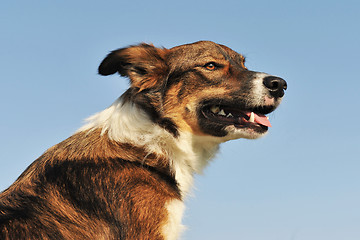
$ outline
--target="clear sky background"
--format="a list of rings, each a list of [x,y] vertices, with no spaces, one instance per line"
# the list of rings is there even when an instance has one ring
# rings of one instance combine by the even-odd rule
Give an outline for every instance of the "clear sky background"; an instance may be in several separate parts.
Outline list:
[[[144,42],[169,48],[181,44],[202,40],[211,40],[228,46],[247,56],[247,68],[280,76],[287,80],[288,88],[282,105],[270,117],[273,126],[267,136],[259,140],[237,140],[223,144],[217,157],[201,176],[196,176],[196,188],[192,197],[188,198],[184,222],[189,227],[182,239],[295,240],[360,240],[360,113],[359,109],[360,99],[360,5],[359,1],[308,0],[296,1],[264,0],[242,1],[237,0],[207,1],[88,1],[11,1],[1,2],[0,14],[0,190],[7,188],[29,164],[51,146],[68,137],[82,125],[83,119],[109,106],[127,87],[127,80],[118,76],[104,77],[97,75],[97,66],[109,51],[132,44]]]

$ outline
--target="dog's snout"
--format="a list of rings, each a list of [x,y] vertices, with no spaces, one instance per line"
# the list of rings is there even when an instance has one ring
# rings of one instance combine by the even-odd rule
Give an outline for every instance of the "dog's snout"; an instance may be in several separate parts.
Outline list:
[[[270,93],[270,95],[276,98],[283,97],[284,95],[284,90],[288,89],[287,88],[287,84],[285,80],[279,77],[273,76],[268,76],[263,79],[263,83]]]

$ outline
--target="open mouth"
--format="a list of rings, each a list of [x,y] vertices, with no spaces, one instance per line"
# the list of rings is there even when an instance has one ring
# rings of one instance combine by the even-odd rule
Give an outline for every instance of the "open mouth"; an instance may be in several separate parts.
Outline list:
[[[273,111],[274,107],[262,107],[246,109],[241,109],[234,107],[223,105],[206,105],[201,111],[203,116],[210,121],[219,124],[226,126],[231,124],[237,128],[247,128],[252,129],[258,132],[266,132],[271,125],[268,117],[264,115]]]

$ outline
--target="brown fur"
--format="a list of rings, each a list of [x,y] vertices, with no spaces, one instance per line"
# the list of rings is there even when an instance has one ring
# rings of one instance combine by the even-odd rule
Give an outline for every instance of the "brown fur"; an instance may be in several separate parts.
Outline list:
[[[33,216],[42,230],[37,232],[25,223],[25,215],[23,220],[19,219],[11,222],[11,225],[3,225],[2,239],[14,239],[26,236],[33,238],[53,238],[55,235],[57,239],[94,239],[98,238],[111,239],[119,239],[114,236],[121,236],[121,239],[161,239],[161,228],[165,221],[167,215],[164,205],[170,199],[181,199],[176,187],[172,182],[168,161],[162,157],[146,153],[143,149],[127,144],[117,143],[100,134],[100,130],[96,130],[89,133],[78,133],[49,149],[24,172],[14,184],[1,195],[0,204],[8,206],[8,210],[1,210],[0,216],[11,212],[19,203],[13,199],[19,200],[25,197],[36,198],[36,206],[44,213],[39,216]],[[116,221],[111,225],[103,218],[92,217],[85,208],[90,208],[94,211],[105,211],[97,213],[104,217],[118,219],[120,225],[116,227]],[[55,179],[64,174],[69,180],[74,179],[66,188],[58,183],[64,184],[61,179]],[[77,206],[73,201],[90,201],[84,206]],[[19,211],[23,211],[24,215],[30,210],[24,205]],[[69,159],[78,163],[70,165]],[[82,180],[94,186],[86,186]],[[37,187],[41,179],[42,188]],[[106,208],[101,208],[100,204],[106,204]],[[67,173],[59,173],[60,169]],[[69,187],[75,193],[70,193]],[[16,229],[16,235],[12,229]]]

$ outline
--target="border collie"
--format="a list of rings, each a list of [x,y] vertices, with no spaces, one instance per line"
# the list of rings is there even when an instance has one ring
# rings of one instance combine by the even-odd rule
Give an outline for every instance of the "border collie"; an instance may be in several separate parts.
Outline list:
[[[159,239],[168,240],[177,239],[182,229],[181,219],[184,209],[183,199],[187,196],[193,183],[193,174],[201,172],[217,151],[219,144],[229,140],[241,138],[254,139],[264,136],[271,125],[266,115],[272,112],[279,105],[288,84],[281,78],[264,73],[251,71],[246,68],[244,56],[225,46],[208,41],[201,41],[168,49],[146,44],[135,45],[113,51],[103,60],[99,67],[99,74],[104,75],[119,74],[130,79],[130,88],[108,108],[90,117],[85,125],[69,138],[50,148],[27,168],[15,182],[0,195],[0,239],[113,239],[132,240]]]

